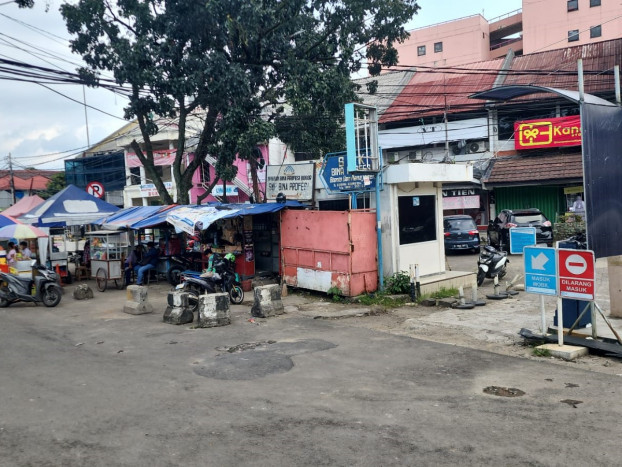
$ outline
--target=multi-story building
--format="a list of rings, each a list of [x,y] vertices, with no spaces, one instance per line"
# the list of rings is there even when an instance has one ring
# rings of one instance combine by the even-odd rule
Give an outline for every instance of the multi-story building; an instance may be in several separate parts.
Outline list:
[[[575,45],[583,45],[618,38],[622,31],[622,3],[609,0],[530,0],[522,2],[522,8],[493,19],[488,20],[479,14],[440,23],[412,30],[410,38],[402,44],[396,45],[399,54],[400,68],[405,66],[418,67],[445,67],[485,61],[505,56],[510,49],[516,55],[527,54],[564,48]]]

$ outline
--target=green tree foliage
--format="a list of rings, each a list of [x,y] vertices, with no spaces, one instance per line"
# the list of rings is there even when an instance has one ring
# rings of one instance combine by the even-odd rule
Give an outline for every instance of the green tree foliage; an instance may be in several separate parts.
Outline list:
[[[217,158],[217,178],[230,182],[236,175],[235,158],[239,156],[254,161],[253,152],[255,145],[275,135],[288,142],[320,153],[335,148],[344,103],[355,100],[355,89],[349,78],[366,61],[372,74],[377,74],[382,66],[396,65],[397,57],[393,44],[408,37],[403,25],[419,8],[415,0],[181,0],[172,2],[157,0],[79,0],[60,7],[69,31],[75,37],[71,44],[73,51],[81,55],[89,67],[80,73],[93,86],[101,72],[112,72],[118,84],[128,85],[132,91],[130,102],[125,111],[126,119],[137,118],[143,141],[132,141],[132,147],[166,203],[173,202],[154,168],[152,137],[159,132],[155,116],[178,118],[177,151],[173,171],[178,191],[178,202],[186,204],[193,174],[207,155]],[[186,169],[182,163],[187,136],[196,137],[195,157]],[[202,124],[199,134],[186,135],[187,118],[200,115]]]
[[[46,187],[46,189],[38,194],[42,199],[47,199],[64,189],[67,185],[66,186],[65,172],[58,172],[52,176]]]

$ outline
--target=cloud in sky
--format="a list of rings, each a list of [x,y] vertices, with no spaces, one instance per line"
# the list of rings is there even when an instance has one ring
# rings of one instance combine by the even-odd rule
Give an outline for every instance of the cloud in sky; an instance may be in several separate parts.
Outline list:
[[[0,167],[5,169],[9,152],[16,162],[24,166],[51,169],[64,169],[63,159],[73,157],[88,147],[86,125],[88,119],[88,140],[92,146],[124,125],[122,108],[126,104],[126,99],[107,90],[88,88],[83,91],[83,86],[68,84],[47,84],[53,91],[32,83],[17,82],[1,79],[0,110]],[[39,66],[73,72],[81,61],[80,57],[71,53],[68,43],[70,38],[59,10],[60,3],[53,0],[37,1],[33,9],[18,9],[15,4],[1,3],[0,8],[0,58],[20,61]],[[417,16],[406,25],[411,29],[479,13],[490,19],[521,7],[521,0],[484,0],[472,2],[461,0],[419,0],[422,8]],[[114,116],[107,115],[89,108],[85,117],[84,106],[77,102],[83,102],[84,91],[87,104]],[[55,92],[64,94],[73,100],[63,97]]]

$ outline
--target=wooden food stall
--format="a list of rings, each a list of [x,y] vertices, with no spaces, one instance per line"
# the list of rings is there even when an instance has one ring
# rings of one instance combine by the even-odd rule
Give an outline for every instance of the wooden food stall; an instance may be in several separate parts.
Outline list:
[[[110,231],[94,231],[86,234],[90,240],[91,260],[91,277],[95,278],[98,290],[102,292],[106,290],[108,281],[112,280],[118,289],[124,288],[124,261],[128,253],[129,247],[128,235],[127,232]]]

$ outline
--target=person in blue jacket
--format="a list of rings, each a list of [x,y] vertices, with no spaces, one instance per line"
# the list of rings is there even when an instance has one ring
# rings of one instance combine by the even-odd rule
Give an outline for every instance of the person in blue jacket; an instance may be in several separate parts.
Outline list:
[[[159,254],[159,250],[155,248],[155,245],[153,241],[147,243],[148,249],[142,260],[140,264],[136,265],[134,269],[136,274],[136,285],[143,285],[143,281],[145,273],[148,273],[149,270],[156,268],[158,264]]]

